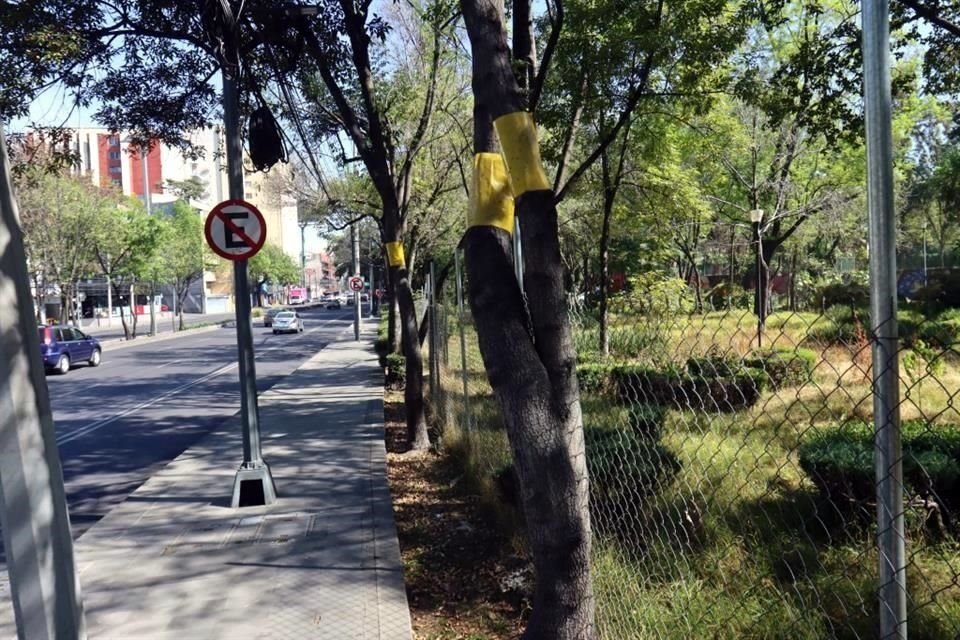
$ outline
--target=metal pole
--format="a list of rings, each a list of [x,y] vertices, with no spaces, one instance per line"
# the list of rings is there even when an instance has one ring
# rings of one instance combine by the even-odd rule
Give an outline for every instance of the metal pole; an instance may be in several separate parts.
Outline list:
[[[148,215],[152,214],[152,209],[151,194],[149,189],[148,162],[149,147],[145,145],[141,147],[140,153],[141,157],[143,186],[145,207]]]
[[[755,248],[756,278],[756,289],[757,319],[757,335],[758,349],[762,348],[763,309],[764,302],[761,271],[761,252],[760,225],[759,221],[752,224],[754,228]]]
[[[353,262],[353,274],[360,277],[359,247],[359,240],[356,222],[351,227]],[[355,340],[359,341],[360,337],[360,323],[361,319],[360,302],[360,291],[353,291],[354,301],[354,328]]]
[[[305,246],[305,233],[306,223],[299,223],[301,234],[301,288],[306,288],[306,280],[305,271],[306,267]]]
[[[928,275],[927,258],[927,240],[926,231],[927,225],[924,221],[923,228],[923,264],[924,286],[928,286],[928,280],[927,273]]]
[[[370,317],[374,317],[374,294],[375,290],[374,275],[374,267],[372,258],[369,267],[368,294],[369,313]]]
[[[0,123],[0,518],[10,589],[18,636],[22,640],[84,639],[86,635],[83,606],[75,562],[61,467],[44,371],[39,358],[40,346],[33,309],[22,234],[11,187],[4,132]]]
[[[463,291],[462,274],[460,253],[458,249],[454,250],[457,291],[458,319],[459,328],[464,404],[464,412],[467,431],[471,431],[471,422],[468,380],[465,329],[465,319],[463,297]]]
[[[241,403],[241,411],[243,431],[243,461],[235,478],[232,503],[233,507],[270,504],[276,500],[276,491],[269,467],[262,458],[257,392],[250,309],[251,305],[247,271],[247,260],[234,262],[234,281]],[[222,73],[224,122],[227,153],[229,195],[230,199],[244,199],[244,189],[242,169],[242,144],[239,123],[239,101],[235,75],[236,69],[231,67],[234,60],[229,59]],[[227,35],[232,47],[235,38]]]
[[[896,270],[896,260],[893,164],[892,159],[891,92],[889,42],[889,9],[887,0],[868,0],[863,3],[864,92],[868,175],[868,194],[873,383],[876,441],[877,515],[879,558],[879,590],[880,608],[879,637],[906,639],[907,633],[902,457],[899,406]]]
[[[523,266],[522,243],[519,221],[519,217],[515,217],[514,223],[513,244],[513,249],[514,255],[516,276],[521,289],[522,291],[524,287],[523,277],[524,271]]]

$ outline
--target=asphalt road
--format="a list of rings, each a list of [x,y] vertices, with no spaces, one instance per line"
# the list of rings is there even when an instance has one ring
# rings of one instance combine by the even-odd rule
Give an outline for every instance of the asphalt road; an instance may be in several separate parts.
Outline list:
[[[239,410],[239,387],[235,328],[219,328],[155,342],[105,345],[101,367],[80,366],[64,376],[47,375],[74,536],[79,535],[129,495],[152,474]],[[273,336],[272,330],[254,325],[254,342],[258,391],[265,391],[337,337],[352,336],[352,309],[332,310],[303,309],[305,332]],[[223,463],[233,469],[243,460],[239,450],[236,458]],[[222,487],[227,496],[231,487]]]

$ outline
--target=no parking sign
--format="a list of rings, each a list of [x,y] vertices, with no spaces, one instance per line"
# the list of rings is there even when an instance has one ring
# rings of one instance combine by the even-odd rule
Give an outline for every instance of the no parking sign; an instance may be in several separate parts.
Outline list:
[[[205,235],[207,242],[213,251],[222,257],[234,261],[247,260],[255,255],[262,247],[266,239],[266,225],[263,215],[254,205],[242,200],[235,199],[222,202],[213,208],[207,218],[205,225]]]

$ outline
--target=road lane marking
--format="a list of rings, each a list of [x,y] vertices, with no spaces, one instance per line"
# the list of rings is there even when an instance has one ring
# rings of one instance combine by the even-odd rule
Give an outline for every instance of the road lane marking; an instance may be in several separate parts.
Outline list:
[[[191,387],[204,382],[212,378],[232,370],[238,367],[238,363],[234,362],[223,366],[199,378],[179,386],[157,397],[137,405],[114,415],[71,431],[57,439],[57,444],[61,445],[93,432],[131,414],[163,401]]]
[[[57,438],[57,444],[62,445],[89,434],[131,414],[154,405],[196,385],[201,384],[212,378],[235,369],[239,366],[239,362],[231,362],[199,378],[179,386],[155,398],[148,400],[114,415],[75,429]],[[303,333],[313,333],[335,322],[334,319]],[[274,349],[263,349],[262,352],[273,351]]]

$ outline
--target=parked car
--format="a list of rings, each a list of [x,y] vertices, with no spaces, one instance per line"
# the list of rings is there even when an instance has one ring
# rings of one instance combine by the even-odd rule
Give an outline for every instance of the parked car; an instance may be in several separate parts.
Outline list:
[[[99,342],[94,338],[73,327],[56,325],[38,327],[41,344],[41,354],[45,368],[49,371],[66,375],[72,366],[84,362],[93,367],[100,366],[102,349]]]
[[[338,298],[334,298],[327,303],[325,309],[341,309],[342,307],[340,300]]]
[[[284,312],[290,310],[283,307],[268,307],[264,313],[263,317],[264,327],[268,328],[272,326],[275,318],[279,313]]]
[[[275,316],[273,322],[273,333],[276,334],[283,332],[303,332],[304,329],[302,320],[298,313],[293,311],[283,311]]]

